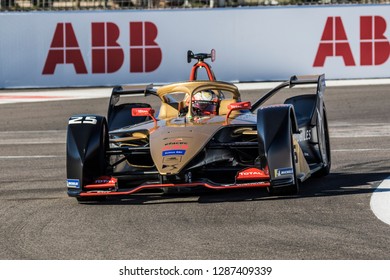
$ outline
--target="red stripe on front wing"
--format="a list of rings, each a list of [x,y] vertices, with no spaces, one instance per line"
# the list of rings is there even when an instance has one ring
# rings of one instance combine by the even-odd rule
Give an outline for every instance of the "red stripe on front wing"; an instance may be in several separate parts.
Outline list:
[[[80,196],[100,196],[123,195],[128,195],[147,189],[163,188],[170,187],[197,187],[201,186],[212,189],[218,190],[229,189],[251,188],[270,187],[270,182],[245,183],[240,184],[228,185],[214,185],[210,183],[199,182],[197,183],[173,184],[156,184],[142,185],[126,191],[92,191],[84,192],[80,193]]]

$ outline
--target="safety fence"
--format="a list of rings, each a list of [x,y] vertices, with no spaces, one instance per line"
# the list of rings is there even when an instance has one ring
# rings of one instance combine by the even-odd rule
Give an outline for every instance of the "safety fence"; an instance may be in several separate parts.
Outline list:
[[[135,10],[94,10],[64,11],[4,12],[0,13],[0,88],[29,88],[114,86],[120,84],[166,83],[187,80],[191,64],[187,62],[186,51],[205,52],[216,51],[216,59],[212,65],[218,79],[225,81],[279,81],[294,75],[326,74],[327,79],[355,79],[388,78],[390,71],[390,27],[390,5],[313,5],[304,7],[292,6],[251,8]]]
[[[207,8],[230,7],[266,6],[287,5],[335,5],[339,4],[343,5],[370,4],[390,4],[390,0],[0,0],[0,11],[24,11],[45,10],[49,11],[64,10],[85,10],[140,9],[156,9],[189,8]]]

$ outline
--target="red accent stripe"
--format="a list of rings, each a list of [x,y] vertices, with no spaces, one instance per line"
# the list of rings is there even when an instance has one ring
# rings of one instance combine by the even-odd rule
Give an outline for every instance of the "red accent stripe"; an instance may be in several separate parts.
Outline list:
[[[104,189],[116,187],[114,186],[117,184],[113,183],[105,183],[103,184],[93,184],[84,186],[85,189]]]
[[[92,192],[84,192],[80,193],[80,196],[101,196],[124,195],[129,195],[140,191],[146,189],[152,189],[166,187],[196,187],[201,186],[212,189],[219,190],[229,189],[252,188],[269,187],[271,182],[251,183],[247,183],[232,185],[214,185],[207,183],[199,182],[201,183],[196,183],[174,184],[158,184],[142,185],[130,190],[126,191],[122,191]]]
[[[113,188],[117,186],[117,182],[118,182],[117,178],[113,177],[106,176],[102,176],[98,178],[97,178],[93,184],[85,185],[84,188],[87,189],[95,189],[93,190],[100,189],[104,189]]]

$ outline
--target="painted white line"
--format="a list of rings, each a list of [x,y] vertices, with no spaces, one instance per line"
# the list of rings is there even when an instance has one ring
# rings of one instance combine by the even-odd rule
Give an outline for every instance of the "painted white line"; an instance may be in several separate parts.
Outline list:
[[[46,131],[0,131],[0,145],[23,145],[44,144],[64,144],[66,141],[66,130],[48,130]]]
[[[371,137],[369,138],[378,137],[390,137],[390,124],[386,123],[354,123],[356,124],[348,123],[332,123],[329,127],[329,133],[331,138],[354,138]]]
[[[20,131],[21,130],[17,131],[0,131],[0,135],[5,135],[20,134],[27,135],[25,134],[31,135],[38,134],[38,135],[50,133],[55,134],[62,133],[62,134],[66,133],[66,130],[26,130]]]
[[[57,144],[65,144],[66,142],[66,140],[58,140],[42,139],[30,140],[18,139],[14,139],[4,140],[0,139],[0,145],[41,145],[46,144],[44,145]]]
[[[39,155],[21,156],[15,156],[9,155],[11,156],[0,156],[0,160],[9,159],[31,159],[54,158],[64,158],[64,156],[52,155]]]
[[[112,92],[112,88],[78,88],[74,89],[70,88],[63,88],[61,89],[48,90],[46,89],[22,90],[0,90],[0,104],[18,103],[25,102],[36,102],[53,101],[70,100],[81,99],[104,98],[109,98]]]
[[[379,185],[373,194],[371,198],[370,205],[373,212],[377,217],[379,219],[385,223],[390,225],[390,177],[388,177]]]
[[[362,152],[379,151],[390,151],[390,148],[364,148],[366,149],[362,148],[364,149],[332,149],[332,152]]]

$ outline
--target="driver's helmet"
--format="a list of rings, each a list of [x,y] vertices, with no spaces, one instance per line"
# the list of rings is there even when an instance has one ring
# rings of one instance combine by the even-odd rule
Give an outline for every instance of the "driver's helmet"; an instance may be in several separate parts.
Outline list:
[[[219,98],[217,94],[216,94],[211,90],[206,90],[204,91],[200,91],[193,95],[192,100],[192,107],[194,112],[199,115],[213,115],[217,114],[217,110],[219,103]]]

